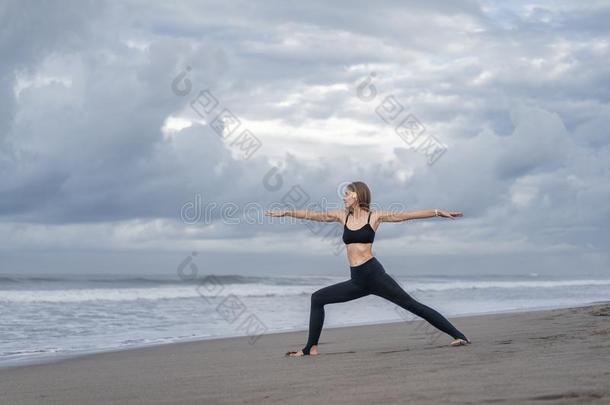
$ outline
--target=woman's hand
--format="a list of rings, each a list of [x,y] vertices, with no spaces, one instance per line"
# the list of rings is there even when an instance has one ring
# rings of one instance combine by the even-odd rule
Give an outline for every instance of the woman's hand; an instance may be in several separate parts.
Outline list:
[[[284,210],[280,210],[278,211],[267,211],[266,210],[265,215],[275,217],[282,217],[286,215],[286,211]]]
[[[460,212],[451,212],[438,210],[438,216],[445,217],[452,219],[455,219],[455,217],[460,217],[464,215]]]

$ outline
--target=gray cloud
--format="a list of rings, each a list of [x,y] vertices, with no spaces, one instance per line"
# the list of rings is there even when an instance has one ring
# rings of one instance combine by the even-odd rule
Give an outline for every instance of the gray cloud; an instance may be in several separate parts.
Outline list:
[[[459,249],[457,241],[471,244],[473,255],[489,248],[486,242],[507,243],[518,253],[529,242],[550,249],[566,248],[607,265],[608,238],[604,230],[610,223],[608,177],[608,61],[610,42],[604,20],[610,9],[604,2],[511,3],[510,7],[492,2],[383,2],[372,7],[364,2],[263,3],[182,2],[176,5],[132,1],[123,3],[99,2],[48,3],[4,2],[0,8],[0,207],[0,235],[10,241],[4,249],[82,249],[102,246],[107,249],[161,249],[174,239],[173,249],[228,243],[235,252],[255,247],[272,251],[274,245],[296,233],[317,254],[326,251],[304,225],[263,223],[230,225],[216,211],[212,216],[215,226],[187,226],[179,221],[179,209],[201,192],[207,203],[266,206],[281,199],[292,185],[300,185],[313,201],[339,202],[335,187],[343,181],[362,180],[370,184],[380,208],[400,201],[409,209],[442,208],[466,212],[465,218],[447,225],[421,222],[409,227],[386,226],[379,238],[387,240],[387,254],[397,254],[401,239],[425,252],[425,242],[410,239],[414,229],[428,232],[445,249]],[[424,124],[427,132],[449,146],[436,165],[428,166],[423,155],[411,150],[375,112],[376,105],[391,94]],[[190,106],[190,100],[207,88],[262,141],[262,148],[250,159],[242,159],[230,139],[223,140]],[[356,98],[356,85],[373,70],[379,97],[371,104]],[[275,164],[282,165],[283,188],[275,192],[267,190],[261,181]],[[189,65],[192,88],[187,96],[174,95],[170,84]],[[173,119],[188,126],[162,129]],[[43,227],[49,226],[62,236],[47,234]],[[154,236],[142,242],[142,231]],[[251,246],[233,241],[251,239]]]

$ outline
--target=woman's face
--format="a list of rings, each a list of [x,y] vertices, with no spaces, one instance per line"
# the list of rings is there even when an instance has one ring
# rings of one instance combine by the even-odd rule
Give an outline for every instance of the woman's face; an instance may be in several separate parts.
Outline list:
[[[346,208],[347,207],[348,208],[354,205],[357,201],[357,194],[351,190],[347,189],[344,193],[343,200]]]

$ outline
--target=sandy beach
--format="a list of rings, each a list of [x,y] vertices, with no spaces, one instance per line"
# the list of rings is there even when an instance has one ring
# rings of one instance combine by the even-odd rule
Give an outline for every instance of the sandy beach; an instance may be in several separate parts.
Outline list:
[[[334,403],[357,404],[380,403],[544,403],[610,403],[610,302],[583,307],[453,318],[452,322],[474,342],[471,346],[449,347],[450,336],[434,333],[424,320],[418,321],[324,329],[320,340],[320,355],[294,358],[284,356],[286,351],[301,348],[306,339],[306,331],[263,335],[253,344],[245,337],[189,342],[88,355],[49,363],[0,369],[1,404],[137,404]]]

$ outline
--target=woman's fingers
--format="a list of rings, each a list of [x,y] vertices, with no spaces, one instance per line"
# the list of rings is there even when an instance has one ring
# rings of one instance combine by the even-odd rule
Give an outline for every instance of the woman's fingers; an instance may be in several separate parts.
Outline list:
[[[449,216],[453,217],[457,217],[462,216],[462,213],[460,212],[445,212],[445,214],[447,214]]]
[[[455,219],[455,217],[461,217],[463,214],[460,212],[451,212],[439,211],[439,214],[444,217],[446,217],[451,219]]]

